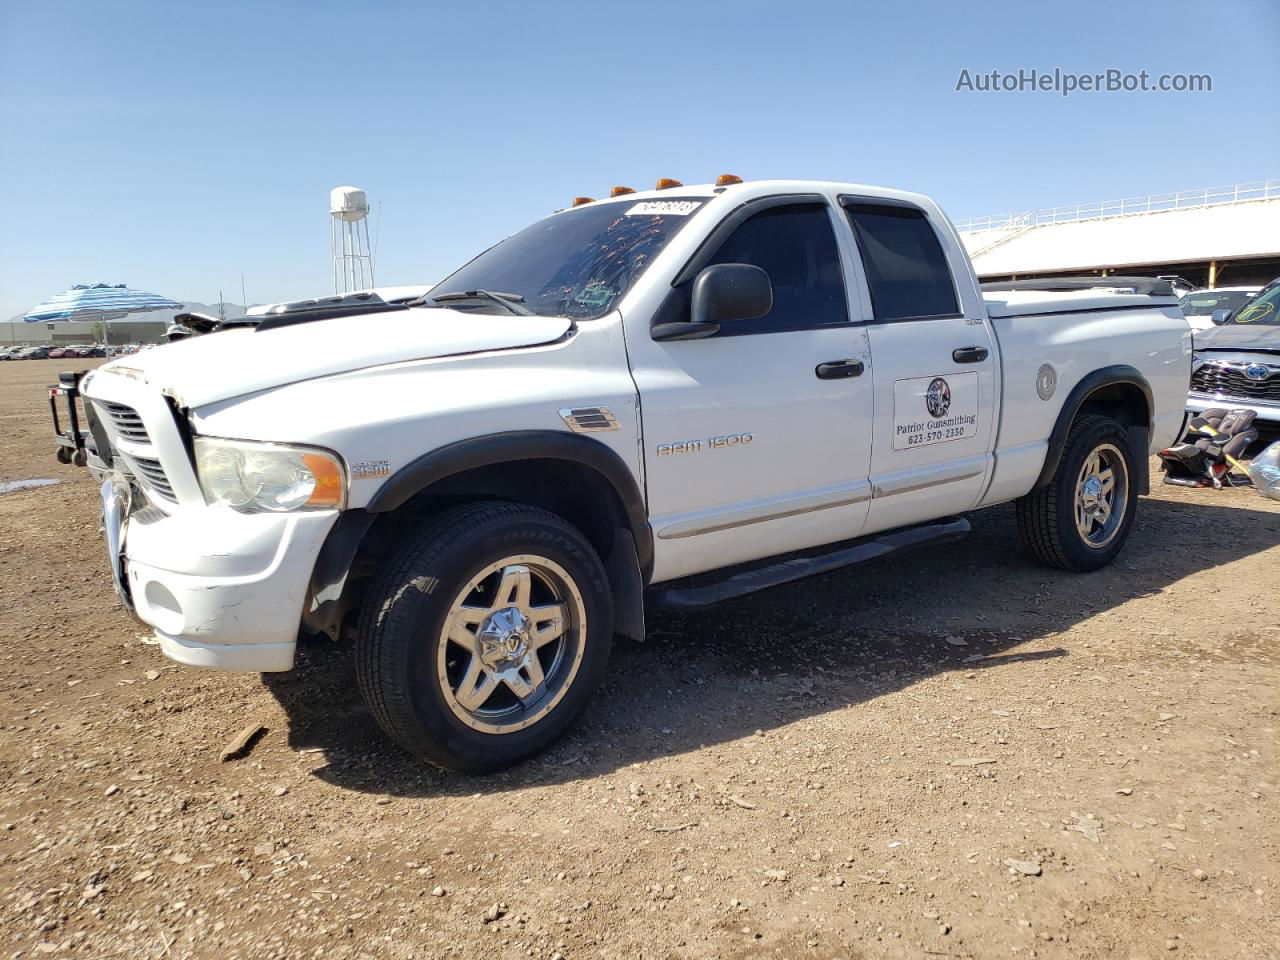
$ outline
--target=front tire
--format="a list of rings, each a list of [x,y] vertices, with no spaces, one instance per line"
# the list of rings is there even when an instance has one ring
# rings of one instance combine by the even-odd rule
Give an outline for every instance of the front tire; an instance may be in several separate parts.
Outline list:
[[[1090,572],[1109,564],[1124,546],[1136,515],[1138,470],[1126,427],[1105,415],[1085,415],[1071,426],[1061,459],[1050,483],[1017,500],[1016,513],[1020,539],[1027,552],[1040,563],[1076,572]]]
[[[370,589],[363,606],[357,640],[357,678],[378,724],[403,748],[439,766],[460,772],[481,773],[502,769],[545,747],[565,730],[602,681],[612,639],[611,597],[604,568],[590,543],[569,523],[548,511],[509,503],[485,502],[454,508],[426,523],[395,554]]]

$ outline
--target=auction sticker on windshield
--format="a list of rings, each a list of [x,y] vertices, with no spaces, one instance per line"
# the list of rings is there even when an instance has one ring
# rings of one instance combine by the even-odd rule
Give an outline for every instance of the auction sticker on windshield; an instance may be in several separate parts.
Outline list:
[[[647,201],[639,202],[628,208],[624,214],[628,216],[655,215],[685,216],[693,212],[701,206],[701,202],[694,200],[672,200],[668,201]]]
[[[978,412],[978,373],[958,374],[897,380],[894,384],[893,450],[901,450],[975,437],[977,433]]]

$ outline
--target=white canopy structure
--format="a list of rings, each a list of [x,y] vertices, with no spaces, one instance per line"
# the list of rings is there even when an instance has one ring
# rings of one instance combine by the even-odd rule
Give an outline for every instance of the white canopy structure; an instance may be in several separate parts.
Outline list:
[[[998,217],[977,218],[956,224],[981,278],[1034,277],[1063,273],[1198,272],[1207,274],[1207,286],[1216,286],[1228,264],[1237,276],[1244,261],[1251,261],[1267,280],[1280,269],[1267,261],[1280,260],[1280,179],[1228,187],[1070,206]]]

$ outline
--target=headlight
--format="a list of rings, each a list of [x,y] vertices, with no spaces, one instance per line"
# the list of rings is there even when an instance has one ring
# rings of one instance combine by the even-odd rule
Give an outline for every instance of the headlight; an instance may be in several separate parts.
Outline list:
[[[341,508],[345,504],[346,481],[343,465],[337,456],[324,450],[277,444],[196,437],[194,443],[197,476],[206,501],[211,504],[224,504],[245,513]]]

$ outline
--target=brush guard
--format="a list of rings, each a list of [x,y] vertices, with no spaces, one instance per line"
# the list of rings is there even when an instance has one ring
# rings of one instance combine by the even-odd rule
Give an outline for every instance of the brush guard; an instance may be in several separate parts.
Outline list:
[[[59,372],[59,383],[48,386],[49,402],[54,434],[57,445],[55,456],[60,463],[84,466],[88,465],[89,451],[88,442],[91,438],[89,431],[81,428],[81,418],[77,401],[81,397],[80,382],[89,371],[69,372]],[[59,398],[65,398],[66,408],[66,424],[59,415]]]

